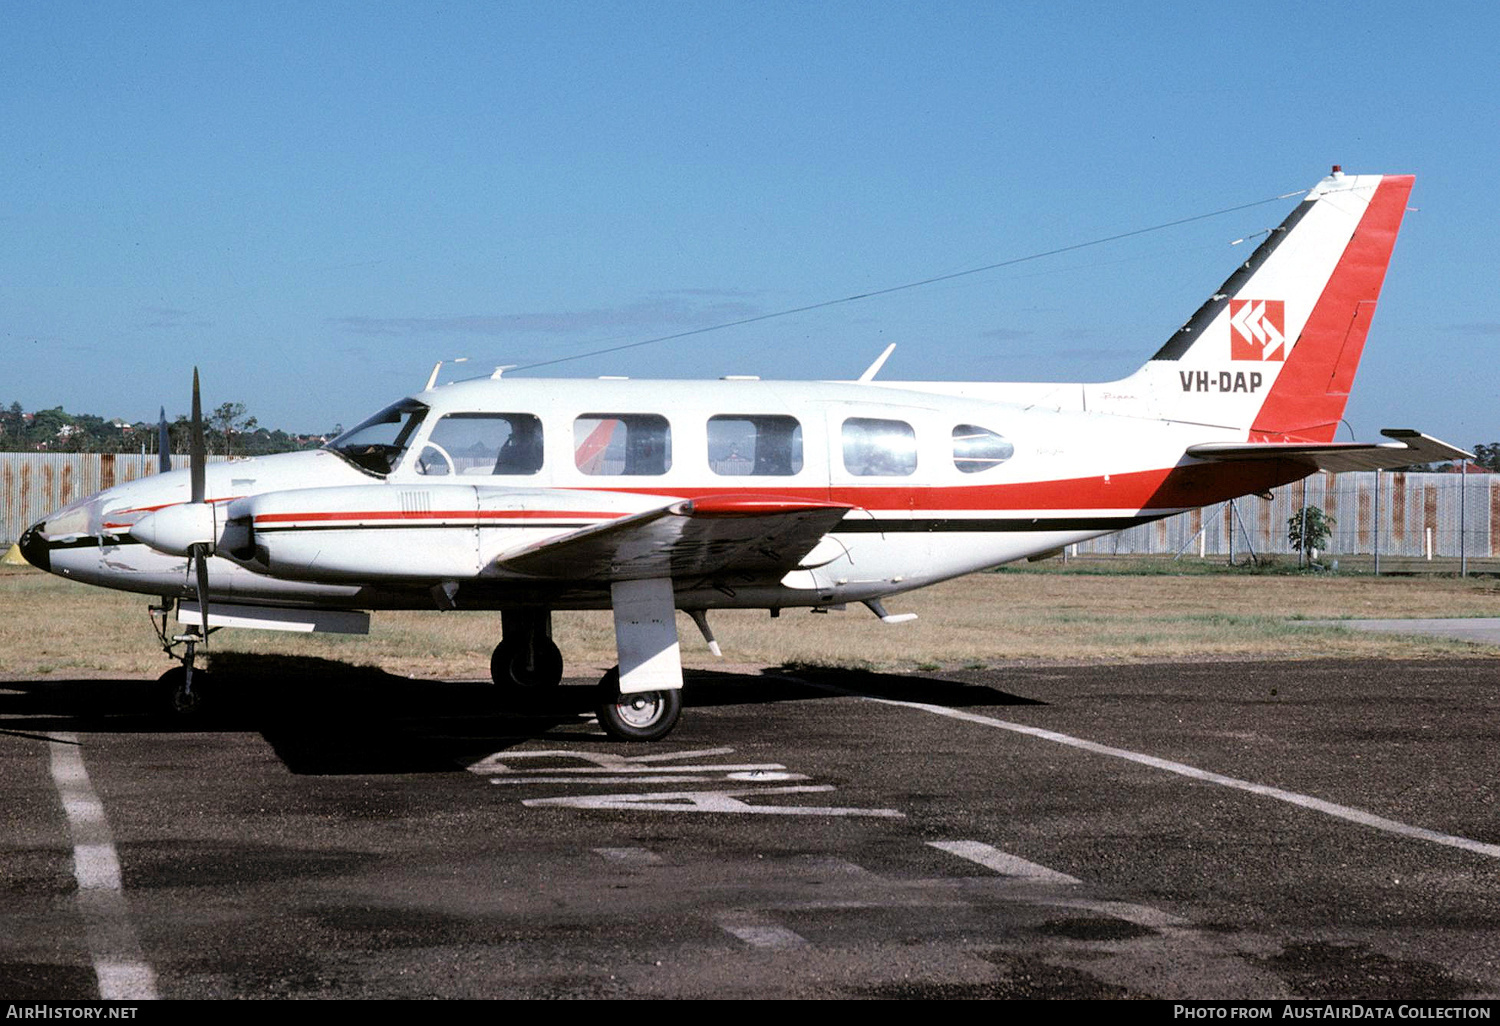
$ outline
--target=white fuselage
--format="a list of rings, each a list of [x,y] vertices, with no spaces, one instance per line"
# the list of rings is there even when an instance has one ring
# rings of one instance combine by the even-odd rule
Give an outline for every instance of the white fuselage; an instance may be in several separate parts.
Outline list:
[[[791,572],[771,578],[729,573],[673,582],[679,608],[816,606],[878,597],[1046,552],[1105,533],[1299,477],[1306,471],[1266,464],[1228,475],[1181,456],[1190,443],[1244,440],[1243,430],[981,400],[906,385],[808,382],[484,379],[434,388],[413,397],[410,407],[424,408],[386,473],[375,472],[334,451],[299,452],[209,465],[205,483],[220,532],[209,575],[214,600],[350,608],[434,608],[434,589],[444,587],[457,608],[607,607],[609,591],[590,581],[533,580],[498,566],[507,552],[678,498],[751,495],[839,502],[852,507],[839,525]],[[46,523],[52,572],[106,587],[170,596],[192,595],[188,558],[160,553],[129,535],[131,524],[148,512],[188,500],[188,472],[181,471],[119,485],[53,515]],[[539,436],[539,450],[507,470],[479,435],[498,416]]]

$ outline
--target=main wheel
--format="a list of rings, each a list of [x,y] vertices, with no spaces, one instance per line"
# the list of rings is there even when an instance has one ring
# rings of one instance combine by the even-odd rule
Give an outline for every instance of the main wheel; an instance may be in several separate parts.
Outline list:
[[[679,719],[681,710],[681,693],[679,689],[636,693],[623,695],[619,691],[618,669],[611,669],[598,684],[600,694],[596,711],[600,725],[612,737],[618,740],[642,742],[660,740],[671,732]]]
[[[532,648],[532,658],[528,660],[524,644],[501,642],[493,651],[491,661],[491,677],[497,685],[527,689],[549,688],[558,685],[562,680],[564,665],[561,652],[550,639],[537,638]]]

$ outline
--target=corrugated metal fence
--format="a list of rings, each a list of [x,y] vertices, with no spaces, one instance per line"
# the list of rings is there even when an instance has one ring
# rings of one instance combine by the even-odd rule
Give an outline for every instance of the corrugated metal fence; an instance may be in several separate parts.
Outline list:
[[[1500,557],[1500,474],[1363,473],[1319,474],[1277,490],[1270,501],[1251,497],[1166,519],[1078,545],[1078,554],[1187,554],[1291,553],[1286,522],[1306,504],[1319,507],[1334,521],[1329,554],[1460,557]],[[0,541],[13,542],[26,527],[67,503],[109,486],[155,473],[155,455],[113,454],[0,453]],[[173,456],[174,469],[187,466],[187,456]]]
[[[1358,472],[1333,475],[1321,473],[1276,490],[1269,501],[1253,496],[1187,513],[1078,545],[1078,554],[1187,554],[1228,555],[1247,552],[1284,554],[1293,552],[1287,536],[1288,521],[1306,505],[1319,507],[1333,522],[1328,554],[1378,554],[1396,557],[1453,557],[1486,558],[1500,556],[1500,474]]]
[[[27,527],[68,503],[108,487],[156,473],[157,458],[156,454],[98,454],[2,452],[0,459],[0,542],[13,543]],[[187,455],[172,456],[174,470],[188,466]],[[219,462],[224,458],[210,456],[209,462]]]

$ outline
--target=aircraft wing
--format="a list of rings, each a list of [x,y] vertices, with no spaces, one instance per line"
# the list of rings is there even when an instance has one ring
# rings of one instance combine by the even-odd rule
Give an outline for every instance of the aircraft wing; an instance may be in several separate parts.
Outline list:
[[[1380,433],[1395,441],[1383,443],[1206,443],[1189,446],[1185,454],[1198,459],[1216,461],[1286,460],[1304,463],[1312,470],[1336,472],[1398,468],[1416,464],[1474,458],[1472,454],[1414,430],[1388,428]]]
[[[731,495],[684,500],[538,542],[498,556],[492,568],[536,577],[604,582],[706,576],[726,571],[778,575],[797,568],[800,562],[852,507],[840,503],[773,496]]]

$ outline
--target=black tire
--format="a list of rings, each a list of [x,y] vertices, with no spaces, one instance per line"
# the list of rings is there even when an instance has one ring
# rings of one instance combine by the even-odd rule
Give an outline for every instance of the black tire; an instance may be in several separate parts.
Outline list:
[[[543,689],[554,687],[560,683],[563,677],[564,663],[560,650],[550,639],[538,638],[534,646],[534,663],[528,667],[525,660],[525,648],[521,645],[502,642],[493,650],[490,667],[492,680],[496,684],[506,688]]]
[[[601,726],[609,736],[617,740],[632,742],[646,742],[659,740],[665,737],[675,728],[681,713],[681,690],[677,689],[620,695],[618,669],[612,669],[600,680],[598,703],[595,710]]]
[[[186,669],[180,665],[166,671],[158,679],[158,704],[163,712],[175,719],[190,722],[204,719],[210,707],[206,690],[209,680],[208,673],[195,667],[192,678],[192,690],[190,695],[185,693]]]

